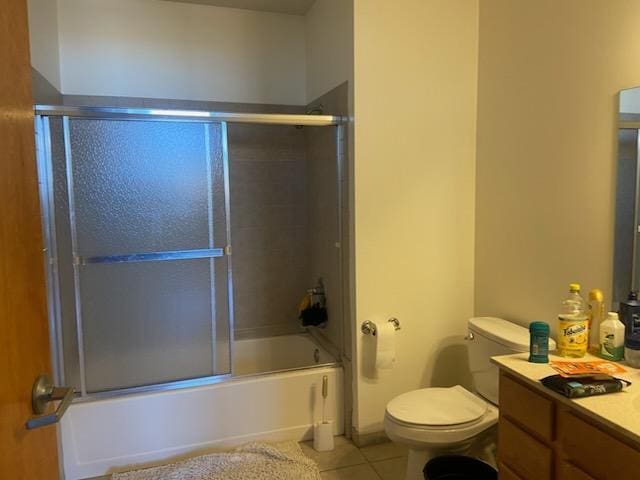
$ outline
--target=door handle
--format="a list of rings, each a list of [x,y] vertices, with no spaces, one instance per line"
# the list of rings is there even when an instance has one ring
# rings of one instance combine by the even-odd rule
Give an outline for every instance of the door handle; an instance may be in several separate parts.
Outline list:
[[[32,390],[32,409],[35,415],[26,422],[26,429],[33,429],[59,422],[74,398],[75,390],[71,387],[55,387],[52,382],[49,376],[40,374],[34,383]],[[48,403],[57,400],[61,400],[55,412],[44,415]]]

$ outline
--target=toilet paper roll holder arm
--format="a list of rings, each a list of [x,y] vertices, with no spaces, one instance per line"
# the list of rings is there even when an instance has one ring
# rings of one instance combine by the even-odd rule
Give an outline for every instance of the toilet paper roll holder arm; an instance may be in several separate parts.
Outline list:
[[[361,326],[361,330],[363,334],[367,335],[371,335],[375,336],[377,331],[375,323],[369,320],[365,320]],[[398,319],[394,317],[388,319],[388,322],[393,324],[396,331],[401,329],[400,323]]]

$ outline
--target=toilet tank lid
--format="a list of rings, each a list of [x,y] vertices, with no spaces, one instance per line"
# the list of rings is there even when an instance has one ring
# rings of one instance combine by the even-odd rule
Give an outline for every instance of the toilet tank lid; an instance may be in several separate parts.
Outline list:
[[[527,328],[497,317],[474,317],[469,320],[469,329],[473,332],[490,339],[504,346],[517,352],[525,352],[529,350],[529,332]]]

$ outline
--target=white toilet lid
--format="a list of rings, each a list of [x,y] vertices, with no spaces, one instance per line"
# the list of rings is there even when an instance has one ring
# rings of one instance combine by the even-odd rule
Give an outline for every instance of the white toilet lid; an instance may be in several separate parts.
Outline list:
[[[448,388],[426,388],[405,393],[395,398],[389,402],[386,409],[388,414],[401,422],[419,425],[437,426],[456,425],[475,421],[485,414],[488,408],[487,403],[459,385]]]

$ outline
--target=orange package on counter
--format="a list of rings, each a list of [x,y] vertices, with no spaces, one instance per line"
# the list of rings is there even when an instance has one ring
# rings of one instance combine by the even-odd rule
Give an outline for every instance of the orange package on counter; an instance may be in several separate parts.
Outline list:
[[[626,371],[622,366],[614,362],[602,360],[598,360],[596,361],[551,361],[549,365],[561,374],[563,376],[580,375],[593,374],[603,374],[612,375],[620,373],[625,373]]]

